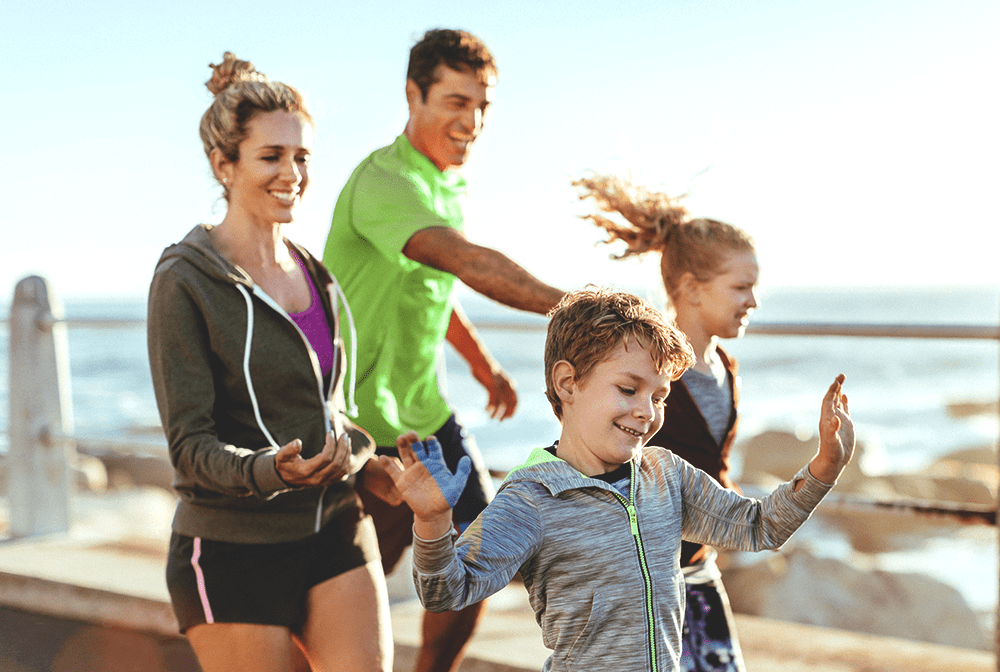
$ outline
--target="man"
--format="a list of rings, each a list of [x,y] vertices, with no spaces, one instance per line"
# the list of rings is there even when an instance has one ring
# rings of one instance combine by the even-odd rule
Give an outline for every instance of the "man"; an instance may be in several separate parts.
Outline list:
[[[323,260],[341,284],[356,325],[357,362],[351,374],[356,378],[357,423],[371,433],[384,454],[393,454],[396,437],[412,429],[422,438],[433,433],[442,444],[448,465],[455,470],[459,459],[468,453],[480,477],[471,477],[455,508],[455,523],[464,530],[485,507],[494,490],[477,448],[465,434],[440,391],[437,373],[442,341],[447,340],[470,365],[473,375],[489,392],[487,411],[500,421],[512,415],[518,401],[513,383],[478,338],[451,293],[456,279],[488,297],[515,308],[545,314],[564,293],[539,281],[499,251],[473,244],[464,236],[462,205],[466,184],[459,172],[483,126],[483,118],[492,98],[497,72],[492,54],[478,38],[460,30],[431,30],[411,50],[406,85],[409,119],[404,132],[393,144],[373,152],[351,175],[337,202]],[[479,604],[457,613],[424,614],[422,646],[415,669],[424,672],[456,669],[483,607]],[[393,507],[371,495],[364,483],[386,475],[371,467],[359,479],[358,490],[377,527],[385,572],[389,574],[412,539],[412,513],[405,504]]]

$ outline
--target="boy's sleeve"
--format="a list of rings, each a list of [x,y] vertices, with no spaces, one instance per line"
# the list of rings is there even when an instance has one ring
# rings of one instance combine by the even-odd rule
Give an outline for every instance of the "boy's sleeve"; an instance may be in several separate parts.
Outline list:
[[[680,480],[683,500],[683,539],[733,550],[755,551],[779,548],[807,519],[832,486],[821,482],[811,475],[807,467],[803,467],[790,482],[784,483],[763,499],[748,498],[734,491],[725,489],[707,474],[675,456]],[[796,493],[795,486],[800,480],[803,484]]]
[[[537,509],[526,489],[515,484],[503,488],[477,519],[456,541],[453,533],[436,540],[424,540],[414,535],[413,554],[413,578],[418,595],[426,610],[437,612],[460,609],[485,599],[505,587],[524,562],[538,551],[542,539],[541,524]]]

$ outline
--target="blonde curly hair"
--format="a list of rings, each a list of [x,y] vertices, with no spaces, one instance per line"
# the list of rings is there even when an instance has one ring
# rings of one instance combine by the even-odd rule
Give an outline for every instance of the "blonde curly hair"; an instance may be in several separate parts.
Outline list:
[[[580,200],[592,199],[598,211],[582,216],[609,234],[605,243],[624,242],[627,248],[620,254],[611,254],[612,258],[619,259],[655,252],[660,254],[661,275],[668,296],[673,304],[682,277],[689,272],[700,282],[710,281],[718,273],[727,256],[734,252],[755,251],[754,241],[748,233],[730,224],[707,218],[691,218],[687,209],[679,203],[684,196],[674,197],[634,184],[631,180],[613,175],[598,174],[574,180],[573,185],[578,188]],[[613,219],[603,213],[620,216]]]

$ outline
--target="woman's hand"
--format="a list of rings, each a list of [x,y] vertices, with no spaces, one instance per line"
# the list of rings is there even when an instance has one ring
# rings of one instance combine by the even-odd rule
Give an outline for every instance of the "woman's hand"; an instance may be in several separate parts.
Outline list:
[[[324,449],[318,454],[308,459],[301,458],[302,442],[297,438],[279,449],[275,457],[275,467],[282,480],[289,485],[295,487],[319,487],[343,480],[350,472],[352,454],[350,438],[345,431],[337,440],[332,432],[327,432]]]

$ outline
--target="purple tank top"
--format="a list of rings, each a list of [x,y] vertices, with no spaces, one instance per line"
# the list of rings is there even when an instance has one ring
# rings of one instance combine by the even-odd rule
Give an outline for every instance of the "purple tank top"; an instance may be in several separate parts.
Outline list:
[[[311,297],[310,305],[305,311],[289,314],[292,319],[303,332],[317,355],[322,374],[326,377],[332,371],[334,355],[333,342],[330,330],[319,293],[303,262],[297,253],[293,252],[294,257],[302,270],[310,289]]]

